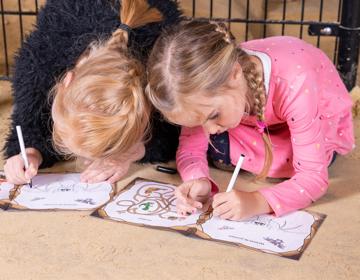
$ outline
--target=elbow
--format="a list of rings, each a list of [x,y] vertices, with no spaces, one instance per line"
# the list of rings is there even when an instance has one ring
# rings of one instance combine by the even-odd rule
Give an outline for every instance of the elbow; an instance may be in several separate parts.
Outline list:
[[[311,198],[313,202],[314,202],[320,198],[324,195],[325,195],[327,191],[329,186],[329,182],[327,174],[325,175],[327,176],[317,176],[314,181],[314,192],[312,192]]]

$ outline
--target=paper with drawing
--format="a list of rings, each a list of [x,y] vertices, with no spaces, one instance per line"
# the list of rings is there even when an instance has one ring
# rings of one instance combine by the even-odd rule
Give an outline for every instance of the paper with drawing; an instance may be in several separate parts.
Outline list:
[[[267,215],[257,216],[245,221],[239,222],[224,220],[212,216],[212,211],[207,211],[204,213],[198,213],[184,218],[177,216],[176,211],[175,198],[173,193],[176,187],[168,184],[153,182],[142,179],[137,179],[121,192],[111,201],[92,214],[103,218],[135,224],[155,227],[166,228],[184,233],[193,234],[205,239],[219,241],[247,247],[260,250],[264,252],[277,254],[298,259],[323,219],[324,215],[302,211],[298,211],[288,215],[278,218],[271,215]]]
[[[11,199],[10,204],[7,208],[14,209],[26,209],[39,210],[46,209],[89,210],[97,208],[108,201],[112,197],[113,191],[111,184],[104,182],[94,184],[80,183],[80,174],[76,174],[48,174],[35,176],[32,181],[32,188],[28,185],[17,186],[12,190],[13,194]]]
[[[174,186],[170,185],[151,182],[140,182],[134,185],[129,191],[121,193],[116,200],[113,201],[104,206],[104,211],[111,217],[116,220],[137,223],[142,223],[148,225],[165,227],[180,226],[197,223],[196,222],[201,214],[197,214],[186,217],[178,217],[176,212],[175,199],[173,194],[174,190]]]

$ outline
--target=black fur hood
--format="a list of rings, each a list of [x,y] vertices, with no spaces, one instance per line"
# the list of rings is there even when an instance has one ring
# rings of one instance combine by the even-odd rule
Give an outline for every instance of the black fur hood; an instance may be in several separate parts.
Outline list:
[[[62,158],[53,150],[51,139],[52,124],[48,94],[58,78],[67,70],[72,68],[79,57],[92,41],[100,39],[107,39],[120,24],[119,15],[119,1],[103,0],[47,0],[46,4],[39,12],[35,28],[25,40],[16,56],[12,82],[14,102],[14,108],[12,116],[11,130],[4,147],[5,157],[9,157],[19,153],[19,150],[15,128],[16,125],[21,125],[23,132],[26,147],[34,147],[42,153],[44,160],[41,167],[48,167]],[[164,18],[162,22],[149,24],[143,27],[135,29],[130,33],[129,46],[135,56],[145,63],[155,41],[164,27],[168,27],[179,22],[182,16],[176,1],[166,0],[148,0],[150,5],[155,7],[162,13]],[[152,139],[147,145],[147,150],[143,161],[166,161],[174,157],[178,141],[179,129],[163,121],[159,113],[154,113],[152,123]]]

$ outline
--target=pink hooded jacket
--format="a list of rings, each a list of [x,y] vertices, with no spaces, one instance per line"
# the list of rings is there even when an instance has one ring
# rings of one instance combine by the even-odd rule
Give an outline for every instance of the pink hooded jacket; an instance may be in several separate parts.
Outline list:
[[[251,41],[241,44],[241,48],[248,52],[262,57],[267,95],[267,100],[265,110],[265,122],[269,131],[274,159],[268,176],[278,178],[291,178],[276,185],[259,190],[278,216],[306,207],[326,193],[328,185],[328,166],[335,152],[344,155],[354,148],[354,137],[351,111],[352,101],[335,67],[326,55],[320,50],[297,38],[283,36]],[[205,177],[210,178],[208,164],[206,157],[208,146],[208,138],[201,127],[191,128],[182,127],[180,142],[177,154],[177,166],[183,181]],[[244,118],[236,128],[228,130],[230,143],[230,155],[231,163],[235,165],[241,153],[246,156],[242,169],[258,174],[262,169],[264,161],[264,145],[261,135],[256,128],[256,119],[253,115]]]

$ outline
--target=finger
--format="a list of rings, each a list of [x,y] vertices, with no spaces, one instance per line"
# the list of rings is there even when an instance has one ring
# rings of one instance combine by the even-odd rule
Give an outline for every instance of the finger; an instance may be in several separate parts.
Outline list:
[[[197,208],[194,206],[190,204],[185,202],[185,203],[181,200],[177,199],[176,201],[176,205],[177,209],[181,209],[183,211],[187,212],[191,212],[196,211]]]
[[[87,181],[87,177],[88,171],[87,169],[81,173],[80,176],[80,181],[82,182],[86,182]]]
[[[21,184],[28,183],[30,180],[25,177],[24,164],[24,163],[20,158],[16,158],[16,159],[11,161],[10,164],[11,164],[10,167],[12,171],[11,172],[13,177],[16,181],[16,184]]]
[[[177,214],[179,217],[183,217],[182,211],[178,209],[177,210]]]
[[[89,174],[88,181],[90,183],[95,183],[105,181],[107,180],[115,174],[117,170],[114,166],[113,168],[109,168],[106,170],[103,169],[95,170]]]
[[[6,181],[12,184],[16,183],[14,181],[14,179],[10,170],[9,169],[9,165],[8,161],[7,161],[4,166],[4,174],[5,172]]]
[[[9,171],[9,166],[7,165],[4,166],[4,171],[6,179],[6,181],[12,184],[18,184],[11,171],[10,169]]]
[[[33,163],[31,163],[29,167],[25,172],[25,177],[29,180],[33,178],[33,177],[37,175],[38,170],[37,166]]]
[[[208,195],[197,195],[193,197],[191,196],[189,196],[190,198],[196,201],[200,201],[205,203],[210,198],[210,194],[206,194]]]
[[[221,217],[219,216],[223,215],[232,209],[230,203],[224,203],[216,207],[213,207],[213,215],[216,216]]]
[[[192,184],[186,183],[183,184],[176,188],[175,192],[175,196],[180,199],[185,200],[189,197],[190,187],[191,189]]]
[[[191,185],[187,183],[184,183],[182,184],[176,188],[175,193],[175,195],[180,195],[178,196],[182,195],[187,196],[189,192]]]
[[[85,170],[85,171],[81,173],[80,178],[81,182],[89,182],[90,179],[94,177],[98,175],[98,174],[102,172],[102,170],[96,169],[89,169]]]
[[[110,169],[106,171],[98,170],[94,171],[93,173],[94,175],[89,178],[88,181],[90,183],[94,183],[101,182],[106,180],[114,174],[114,169]]]
[[[80,178],[81,182],[88,182],[92,178],[105,171],[112,169],[114,167],[110,167],[106,165],[105,165],[104,161],[100,160],[95,160],[81,173]]]
[[[196,208],[194,208],[188,205],[185,205],[181,203],[179,204],[177,204],[177,212],[181,214],[179,215],[186,216],[187,216],[187,215],[196,213]]]
[[[89,165],[87,165],[84,171],[83,172],[83,173],[87,173],[90,172],[95,169],[98,169],[98,165],[97,161],[92,161],[94,162],[89,163]]]
[[[107,180],[110,184],[116,183],[118,181],[123,177],[125,172],[121,171],[119,171],[117,172]]]
[[[195,208],[201,209],[203,206],[201,202],[197,201],[194,200],[188,197],[186,197],[182,195],[183,196],[178,197],[177,199],[183,204],[188,205]]]
[[[89,160],[83,160],[83,164],[87,166],[89,166],[91,163],[91,161]]]
[[[189,205],[181,204],[176,207],[181,211],[185,213],[189,213],[194,214],[196,212],[196,208],[195,208]]]
[[[215,208],[219,206],[227,201],[228,201],[228,194],[230,193],[217,193],[219,194],[215,194],[213,198],[213,202],[212,204],[213,208]]]
[[[20,185],[24,184],[27,182],[19,181],[15,177],[11,176],[7,176],[9,177],[6,177],[7,182],[12,183],[10,184]]]
[[[233,210],[232,212],[231,210],[219,216],[219,218],[227,220],[232,220],[234,216]]]
[[[21,175],[18,179],[18,173],[20,172],[24,172],[23,168],[24,164],[23,162],[20,158],[14,157],[6,161],[6,163],[4,166],[4,170],[6,178],[9,183],[16,184],[22,184],[26,183],[26,179],[25,178],[21,179]]]
[[[13,183],[10,181],[11,176],[12,178],[10,170],[8,168],[9,164],[7,160],[4,165],[4,171],[6,179],[9,183]]]
[[[177,211],[177,215],[181,217],[186,217],[187,215],[185,214],[187,213],[179,209]]]

